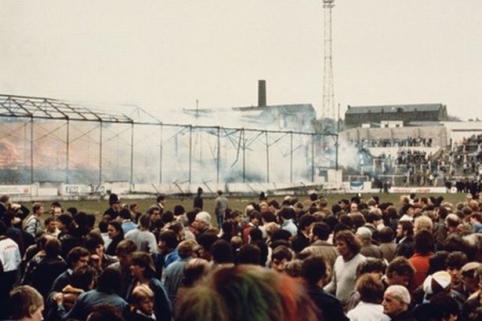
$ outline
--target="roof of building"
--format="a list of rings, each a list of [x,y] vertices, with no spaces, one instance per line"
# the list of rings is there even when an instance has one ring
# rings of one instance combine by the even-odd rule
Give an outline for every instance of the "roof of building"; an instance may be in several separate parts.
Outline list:
[[[345,114],[356,114],[379,113],[394,113],[405,112],[409,113],[425,111],[437,112],[441,109],[445,107],[443,104],[414,104],[412,105],[393,105],[371,106],[349,106]]]
[[[158,124],[160,121],[137,106],[131,105],[132,106],[122,105],[111,109],[116,110],[122,109],[130,112],[124,113],[117,111],[106,111],[84,103],[68,102],[70,101],[47,98],[26,96],[8,95],[0,94],[0,118],[2,122],[6,119],[24,118],[53,120],[62,120],[85,121],[109,123],[125,123],[129,124],[136,123],[141,123]]]

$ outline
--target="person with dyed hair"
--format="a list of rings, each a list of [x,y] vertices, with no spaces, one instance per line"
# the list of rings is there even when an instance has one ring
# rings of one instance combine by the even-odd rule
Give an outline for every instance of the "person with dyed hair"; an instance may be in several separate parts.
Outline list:
[[[311,321],[318,320],[319,311],[309,297],[300,283],[286,274],[277,272],[254,265],[239,265],[232,267],[221,268],[214,271],[196,286],[186,291],[179,300],[175,310],[175,321],[218,321],[239,320],[262,321]]]

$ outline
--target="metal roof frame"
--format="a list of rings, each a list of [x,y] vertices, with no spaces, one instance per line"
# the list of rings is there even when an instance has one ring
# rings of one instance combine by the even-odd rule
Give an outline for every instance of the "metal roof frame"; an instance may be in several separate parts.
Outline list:
[[[0,117],[26,118],[30,118],[52,120],[62,120],[85,121],[112,123],[119,123],[132,124],[137,122],[133,118],[129,117],[122,113],[100,111],[96,111],[74,103],[55,99],[36,97],[5,95],[0,94]]]

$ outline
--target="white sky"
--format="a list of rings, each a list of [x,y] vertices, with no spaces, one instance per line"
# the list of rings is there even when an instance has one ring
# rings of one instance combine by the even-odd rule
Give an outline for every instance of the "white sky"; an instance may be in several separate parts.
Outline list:
[[[65,99],[72,101],[107,102],[115,104],[135,103],[163,120],[170,109],[195,108],[197,98],[200,108],[214,108],[257,105],[257,79],[267,80],[268,104],[312,103],[320,116],[323,84],[323,0],[239,0],[79,1],[53,0],[45,1],[1,0],[0,5],[0,93]],[[348,105],[364,105],[430,103],[445,103],[450,114],[464,119],[482,117],[482,90],[479,85],[482,74],[482,0],[338,0],[333,11],[333,57],[335,104],[340,104],[342,114]]]

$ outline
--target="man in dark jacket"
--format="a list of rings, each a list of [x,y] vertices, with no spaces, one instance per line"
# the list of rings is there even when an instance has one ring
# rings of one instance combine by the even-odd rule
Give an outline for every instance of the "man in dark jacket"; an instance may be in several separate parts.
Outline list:
[[[306,259],[303,262],[300,275],[306,283],[307,291],[310,297],[315,304],[322,312],[322,320],[339,321],[347,321],[349,320],[344,313],[341,303],[338,299],[324,290],[323,289],[323,282],[326,277],[326,265],[324,259],[320,256],[311,256]]]

